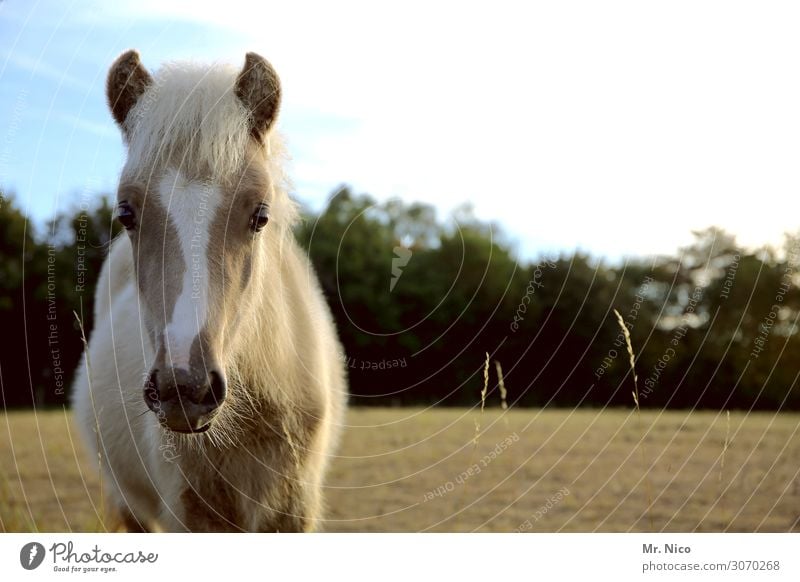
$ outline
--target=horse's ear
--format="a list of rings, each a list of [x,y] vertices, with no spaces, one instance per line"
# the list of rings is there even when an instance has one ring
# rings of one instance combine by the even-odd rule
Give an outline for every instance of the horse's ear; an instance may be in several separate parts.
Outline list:
[[[118,57],[109,70],[106,89],[108,102],[113,116],[117,123],[126,131],[125,121],[129,113],[140,97],[153,82],[150,75],[140,62],[139,53],[134,50],[129,50]]]
[[[262,57],[254,52],[246,53],[245,64],[236,81],[235,93],[250,113],[251,125],[251,133],[257,140],[262,141],[273,124],[277,116],[281,98],[281,90],[279,78],[272,66]]]

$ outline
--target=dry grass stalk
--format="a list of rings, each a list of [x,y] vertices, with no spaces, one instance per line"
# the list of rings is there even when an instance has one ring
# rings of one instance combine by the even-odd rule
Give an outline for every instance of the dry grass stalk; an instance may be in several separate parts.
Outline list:
[[[629,331],[620,313],[614,308],[614,313],[624,336],[629,357],[629,362],[634,382],[634,391],[632,392],[637,416],[641,430],[643,426],[641,415],[638,386],[638,377],[635,370],[635,357]],[[652,497],[649,473],[645,473],[645,487],[648,504],[646,512],[647,513],[651,531],[655,530],[651,510],[653,502]],[[641,446],[642,461],[644,469],[647,470],[647,465],[644,438],[640,440]]]
[[[633,375],[635,390],[633,394],[637,409],[639,405],[638,386],[638,377],[635,370],[635,358],[630,336],[630,333],[620,313],[615,308],[614,313],[624,336],[629,357],[629,363]]]
[[[498,378],[500,394],[501,402],[501,410],[508,410],[507,399],[507,391],[504,383],[504,379],[502,370],[501,365],[499,361],[495,360],[495,365]]]
[[[722,481],[725,461],[725,456],[730,443],[729,439],[730,435],[730,413],[729,409],[726,413],[726,432],[721,459],[720,468],[720,473],[719,480]]]
[[[499,361],[495,359],[495,366],[498,379],[501,403],[501,408],[504,412],[508,410],[507,397],[507,391],[505,386],[503,374],[501,365]],[[503,414],[503,418],[505,426],[508,427],[508,420],[507,415]]]
[[[473,440],[474,447],[477,447],[480,433],[480,422],[483,416],[488,389],[489,371],[489,364],[490,360],[488,352],[486,352],[486,357],[484,367],[484,385],[481,391],[481,406],[479,419],[475,419],[475,432]]]

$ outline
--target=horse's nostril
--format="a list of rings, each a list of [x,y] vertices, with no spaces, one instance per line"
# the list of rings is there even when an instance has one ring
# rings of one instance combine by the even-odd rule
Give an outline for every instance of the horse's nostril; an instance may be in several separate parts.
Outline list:
[[[210,390],[206,397],[206,401],[210,400],[218,405],[222,403],[226,396],[227,387],[226,386],[226,382],[223,376],[219,372],[212,370],[209,374]]]

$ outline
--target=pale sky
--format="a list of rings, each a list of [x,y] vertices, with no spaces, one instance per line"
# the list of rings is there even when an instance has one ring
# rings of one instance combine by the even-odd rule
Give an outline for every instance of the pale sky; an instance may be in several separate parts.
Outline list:
[[[240,63],[249,49],[269,58],[282,78],[284,97],[280,126],[288,141],[297,198],[317,211],[337,185],[346,183],[381,200],[395,197],[434,204],[444,219],[459,204],[471,201],[479,218],[497,221],[524,257],[577,248],[610,258],[671,252],[691,240],[690,231],[715,224],[734,232],[742,245],[778,243],[783,232],[800,229],[800,4],[793,2],[628,2],[392,3],[192,1],[73,2],[7,0],[0,4],[0,185],[12,191],[37,223],[85,195],[113,190],[124,155],[121,139],[106,108],[103,83],[108,66],[121,51],[136,47],[151,70],[165,60],[183,58]]]

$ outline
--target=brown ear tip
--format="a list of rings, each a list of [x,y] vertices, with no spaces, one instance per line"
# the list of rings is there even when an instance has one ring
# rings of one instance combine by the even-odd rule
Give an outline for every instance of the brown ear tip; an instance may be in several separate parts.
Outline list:
[[[120,54],[114,62],[119,63],[128,62],[132,64],[139,63],[140,61],[140,56],[139,52],[135,49],[130,49]]]
[[[259,67],[264,67],[269,68],[269,64],[265,58],[257,53],[252,51],[246,53],[245,58],[245,69],[250,70]]]

